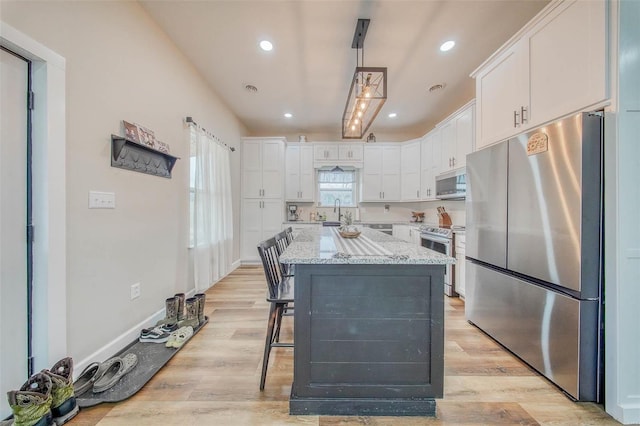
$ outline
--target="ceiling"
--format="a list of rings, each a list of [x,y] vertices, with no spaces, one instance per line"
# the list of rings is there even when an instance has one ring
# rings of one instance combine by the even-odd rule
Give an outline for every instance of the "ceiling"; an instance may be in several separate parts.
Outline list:
[[[295,135],[306,135],[309,140],[339,140],[341,136],[341,121],[350,83],[356,64],[356,49],[351,49],[357,18],[371,19],[364,46],[364,66],[388,68],[388,98],[370,130],[378,135],[378,140],[402,140],[423,135],[438,122],[475,96],[475,83],[468,75],[546,5],[549,0],[339,0],[309,0],[305,1],[259,0],[160,1],[148,0],[140,3],[253,135]],[[456,46],[448,52],[440,52],[439,47],[446,40],[455,40]],[[271,41],[274,47],[270,52],[261,51],[258,43],[264,39]],[[429,88],[436,84],[445,84],[444,89],[430,93]],[[247,84],[255,85],[259,90],[255,94],[244,89]],[[387,117],[390,112],[398,113],[396,119]],[[291,118],[283,117],[286,112],[293,114]]]

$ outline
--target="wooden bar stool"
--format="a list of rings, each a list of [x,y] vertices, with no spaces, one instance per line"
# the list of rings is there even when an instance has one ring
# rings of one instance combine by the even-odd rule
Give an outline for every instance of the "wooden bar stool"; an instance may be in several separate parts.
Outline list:
[[[275,238],[271,238],[258,244],[257,248],[262,261],[268,288],[267,298],[266,299],[270,304],[270,309],[267,328],[260,385],[260,390],[264,389],[270,352],[273,347],[294,347],[294,343],[283,343],[279,342],[279,337],[283,314],[292,308],[287,305],[294,303],[294,277],[283,275],[279,260],[278,244]]]

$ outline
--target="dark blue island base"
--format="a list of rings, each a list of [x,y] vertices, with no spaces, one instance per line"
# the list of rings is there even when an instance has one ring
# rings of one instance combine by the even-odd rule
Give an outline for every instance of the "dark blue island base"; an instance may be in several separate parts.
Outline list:
[[[445,266],[440,264],[360,264],[297,264],[295,277],[294,374],[290,403],[290,414],[299,415],[433,416],[437,413],[435,399],[443,396],[443,362],[444,340],[443,283]]]

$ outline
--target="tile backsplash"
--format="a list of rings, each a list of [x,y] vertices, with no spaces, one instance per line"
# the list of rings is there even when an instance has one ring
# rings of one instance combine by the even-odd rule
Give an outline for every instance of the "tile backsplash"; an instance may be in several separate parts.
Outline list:
[[[341,212],[350,211],[353,213],[355,219],[368,222],[408,222],[412,220],[412,211],[425,212],[425,217],[424,223],[433,224],[438,224],[437,207],[442,206],[449,214],[452,220],[453,225],[465,226],[465,205],[464,201],[429,201],[427,202],[405,203],[361,203],[358,208],[342,208]],[[337,220],[337,212],[334,213],[334,207],[316,207],[311,204],[303,205],[303,212],[300,219],[306,221],[310,220],[310,212],[317,212],[326,214],[326,219],[332,221]]]

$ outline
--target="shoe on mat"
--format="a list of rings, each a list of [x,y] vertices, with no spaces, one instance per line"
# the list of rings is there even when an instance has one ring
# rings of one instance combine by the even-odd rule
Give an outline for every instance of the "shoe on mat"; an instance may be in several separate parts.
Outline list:
[[[57,362],[50,370],[42,370],[42,373],[48,375],[52,383],[52,387],[51,394],[52,398],[51,409],[53,420],[56,425],[62,425],[74,417],[79,411],[74,393],[74,388],[72,380],[73,374],[73,361],[71,357],[66,357]]]
[[[157,329],[165,333],[167,333],[169,334],[178,329],[179,327],[178,323],[173,323],[171,324],[164,324],[160,326],[154,327]]]
[[[8,401],[13,413],[13,424],[16,426],[49,426],[54,424],[52,419],[51,410],[51,404],[52,400],[51,391],[53,385],[48,375],[41,373],[36,373],[17,391],[10,391],[7,393]]]
[[[83,394],[90,389],[92,389],[93,385],[104,373],[106,367],[105,363],[93,362],[86,367],[80,374],[76,381],[73,384],[75,397],[79,396]]]
[[[137,362],[137,356],[131,352],[122,357],[114,357],[106,361],[105,362],[106,368],[102,376],[97,380],[95,382],[93,386],[93,392],[98,393],[103,392],[113,387],[119,380],[136,366]]]
[[[189,326],[185,326],[173,332],[170,336],[165,346],[167,347],[180,348],[193,334],[193,327]]]
[[[169,339],[170,333],[162,331],[162,327],[157,327],[153,328],[147,329],[142,329],[139,338],[139,342],[163,343]]]

